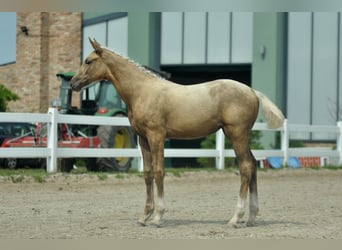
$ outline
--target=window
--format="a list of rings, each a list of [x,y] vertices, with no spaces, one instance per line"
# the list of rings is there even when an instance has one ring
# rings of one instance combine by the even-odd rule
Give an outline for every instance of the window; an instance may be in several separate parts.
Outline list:
[[[252,62],[253,32],[253,13],[249,12],[162,12],[161,55],[161,64],[165,65],[186,64],[240,64]]]
[[[98,13],[98,15],[94,15],[97,13],[85,13],[83,16],[83,59],[85,59],[87,55],[93,51],[93,49],[89,43],[88,38],[94,38],[102,45],[114,50],[116,52],[126,56],[128,52],[128,20],[127,13],[123,13],[102,13]]]
[[[0,12],[0,34],[5,34],[1,36],[0,43],[0,65],[9,63],[17,61],[16,60],[16,13],[14,12]]]

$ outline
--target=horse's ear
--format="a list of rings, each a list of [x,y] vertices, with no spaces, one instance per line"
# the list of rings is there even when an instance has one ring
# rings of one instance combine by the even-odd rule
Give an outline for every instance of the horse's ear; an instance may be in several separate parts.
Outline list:
[[[99,55],[101,55],[102,51],[101,45],[94,39],[92,40],[90,37],[89,40],[96,53]]]

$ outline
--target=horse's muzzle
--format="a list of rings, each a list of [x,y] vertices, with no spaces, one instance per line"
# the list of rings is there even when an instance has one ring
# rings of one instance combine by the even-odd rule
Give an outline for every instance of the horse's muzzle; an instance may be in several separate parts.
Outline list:
[[[71,85],[71,89],[75,91],[80,91],[82,88],[82,81],[79,77],[75,77],[75,76],[71,79],[70,83]]]

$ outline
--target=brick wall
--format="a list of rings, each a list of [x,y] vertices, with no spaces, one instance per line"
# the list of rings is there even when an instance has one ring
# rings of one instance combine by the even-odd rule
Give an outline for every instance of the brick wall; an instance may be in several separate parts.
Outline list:
[[[81,52],[81,13],[43,12],[31,12],[27,13],[17,13],[17,36],[16,63],[0,66],[0,82],[12,91],[19,95],[20,100],[9,104],[10,111],[17,112],[39,112],[46,113],[51,101],[59,96],[59,87],[60,83],[56,77],[56,73],[63,71],[76,71],[80,64]],[[28,29],[28,36],[21,31],[21,26],[26,26]],[[77,96],[74,97],[74,106],[79,101]]]

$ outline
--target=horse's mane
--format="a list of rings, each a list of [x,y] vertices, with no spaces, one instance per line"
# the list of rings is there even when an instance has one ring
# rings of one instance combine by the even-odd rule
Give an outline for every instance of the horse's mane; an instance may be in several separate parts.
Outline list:
[[[112,49],[105,47],[108,51],[120,57],[125,60],[129,63],[133,65],[137,68],[144,73],[156,78],[161,79],[162,79],[162,77],[150,70],[140,64],[132,59],[120,53],[116,52]]]

